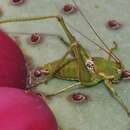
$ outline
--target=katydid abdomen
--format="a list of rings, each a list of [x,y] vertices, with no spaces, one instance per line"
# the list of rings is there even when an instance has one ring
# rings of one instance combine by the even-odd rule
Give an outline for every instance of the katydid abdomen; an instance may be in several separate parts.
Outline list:
[[[58,69],[54,76],[61,79],[70,80],[78,80],[78,76],[77,75],[78,72],[77,67],[77,63],[75,59],[67,59],[63,61],[65,62],[61,64],[65,64],[59,69]],[[57,60],[55,61],[44,65],[43,68],[49,70],[47,71],[52,72],[54,68],[56,68],[57,65],[60,64],[60,60]]]

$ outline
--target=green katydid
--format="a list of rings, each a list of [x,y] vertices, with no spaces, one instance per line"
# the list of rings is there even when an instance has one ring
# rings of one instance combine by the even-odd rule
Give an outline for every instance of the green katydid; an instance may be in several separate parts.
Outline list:
[[[62,16],[56,15],[58,16],[52,16],[24,18],[16,18],[12,19],[0,20],[0,24],[5,23],[17,22],[30,21],[40,20],[49,19],[53,19],[53,18],[57,19],[60,24],[61,25],[69,40],[69,43],[65,42],[61,37],[61,40],[69,46],[67,51],[62,58],[53,62],[41,66],[41,69],[46,72],[46,69],[49,73],[45,77],[44,75],[42,80],[35,84],[36,85],[40,84],[44,82],[48,82],[50,78],[55,77],[62,79],[68,80],[72,80],[79,81],[75,83],[69,86],[68,86],[61,90],[52,94],[46,96],[53,96],[61,93],[69,89],[78,85],[82,85],[86,87],[89,87],[94,86],[100,82],[100,81],[104,81],[105,85],[108,89],[112,95],[121,105],[127,113],[129,116],[129,112],[127,107],[120,98],[117,93],[112,86],[112,83],[119,81],[122,77],[122,73],[125,71],[124,67],[122,63],[116,55],[112,52],[115,47],[110,49],[107,46],[99,36],[92,26],[86,18],[85,19],[91,28],[103,44],[105,45],[106,49],[105,49],[100,46],[95,42],[90,39],[88,39],[97,45],[97,46],[103,50],[108,54],[108,58],[107,59],[102,57],[92,57],[84,48],[79,42],[73,34],[71,33],[66,25]],[[73,58],[68,57],[68,55],[73,53]],[[84,17],[82,13],[83,12],[80,12],[83,17]]]

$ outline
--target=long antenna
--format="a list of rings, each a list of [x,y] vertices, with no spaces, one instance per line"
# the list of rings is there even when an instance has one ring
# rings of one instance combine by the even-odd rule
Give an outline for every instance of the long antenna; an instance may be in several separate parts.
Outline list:
[[[79,9],[79,12],[81,16],[83,17],[86,22],[90,27],[97,37],[110,53],[110,50],[109,47],[105,44],[105,42],[102,40],[102,38],[100,37],[99,34],[95,31],[94,27],[90,24],[89,20],[86,18],[86,16],[83,14],[83,12]],[[111,53],[111,56],[113,55],[113,56],[115,56],[113,57],[117,61],[118,60],[118,62],[121,62],[119,59],[115,54]],[[72,0],[76,7],[79,8],[76,2],[75,2],[75,0]],[[115,57],[115,58],[114,57]]]

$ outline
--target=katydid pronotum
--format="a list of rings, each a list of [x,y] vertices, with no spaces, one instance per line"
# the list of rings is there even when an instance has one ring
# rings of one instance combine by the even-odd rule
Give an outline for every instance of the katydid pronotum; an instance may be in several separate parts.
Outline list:
[[[87,50],[84,49],[84,48],[79,42],[73,34],[71,33],[66,24],[63,17],[59,15],[55,16],[30,17],[30,18],[25,17],[23,18],[17,18],[2,20],[0,20],[0,24],[6,23],[17,22],[31,21],[49,19],[55,19],[59,22],[63,29],[69,40],[69,43],[65,41],[61,37],[61,39],[68,47],[68,49],[64,56],[57,60],[53,62],[41,66],[41,70],[47,74],[43,75],[42,79],[31,86],[32,87],[39,85],[39,84],[48,82],[52,77],[55,77],[66,80],[72,80],[79,81],[57,92],[47,95],[48,96],[52,96],[57,95],[69,89],[78,85],[82,85],[85,87],[89,87],[94,86],[100,82],[100,81],[104,81],[105,85],[109,91],[112,96],[118,101],[127,113],[129,116],[130,114],[127,107],[114,89],[112,85],[113,83],[121,80],[122,78],[122,73],[124,73],[125,69],[122,63],[119,59],[113,52],[113,51],[116,47],[116,46],[113,48],[109,48],[100,37],[95,30],[86,17],[80,11],[80,13],[84,18],[101,42],[105,45],[106,49],[105,49],[100,46],[94,41],[88,38],[90,41],[97,45],[97,46],[108,54],[108,58],[107,59],[102,57],[92,57]],[[73,54],[73,57],[69,57],[70,54]],[[116,45],[115,41],[113,45]],[[46,73],[47,69],[48,73]]]

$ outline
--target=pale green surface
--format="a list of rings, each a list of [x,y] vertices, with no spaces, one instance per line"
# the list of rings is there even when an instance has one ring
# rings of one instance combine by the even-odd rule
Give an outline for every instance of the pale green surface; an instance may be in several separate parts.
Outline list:
[[[92,88],[87,89],[74,89],[58,96],[48,101],[48,102],[56,117],[60,127],[64,130],[129,130],[130,124],[129,119],[126,114],[122,108],[109,94],[103,83],[102,83]],[[112,41],[117,41],[119,46],[117,53],[126,66],[130,71],[130,62],[129,58],[130,46],[130,19],[129,15],[130,9],[130,0],[82,0],[76,0],[80,7],[83,11],[86,16],[88,16],[92,23],[95,27],[97,31],[106,42],[111,45]],[[70,3],[72,1],[62,0],[28,0],[26,4],[19,7],[14,7],[9,4],[8,0],[0,0],[0,4],[3,8],[4,12],[3,18],[11,17],[32,16],[44,16],[49,15],[58,14],[58,10],[66,3]],[[27,35],[21,35],[22,46],[26,51],[30,55],[32,55],[36,65],[40,65],[56,59],[61,57],[64,53],[66,49],[60,42],[56,37],[46,36],[43,44],[33,47],[27,45],[25,40],[27,37]],[[47,20],[43,22],[42,21],[38,22],[11,24],[2,25],[2,28],[9,32],[40,32],[50,34],[59,34],[65,37],[65,35],[55,20]],[[86,34],[91,38],[97,41],[95,36],[92,32],[88,26],[81,17],[77,14],[70,16],[65,17],[65,20]],[[41,85],[38,90],[42,90],[45,92],[50,93],[60,89],[67,85],[72,83],[72,82],[55,79],[50,81],[48,85]],[[77,104],[69,102],[66,98],[71,92],[82,92],[91,96],[92,100],[91,102],[81,104]],[[114,86],[130,110],[130,82],[124,82],[124,81],[119,84]],[[113,18],[121,21],[124,23],[124,27],[120,30],[116,31],[111,31],[106,29],[104,25],[106,21]],[[73,32],[78,39],[90,52],[95,53],[95,46],[88,45],[89,42],[84,39],[77,33]]]

